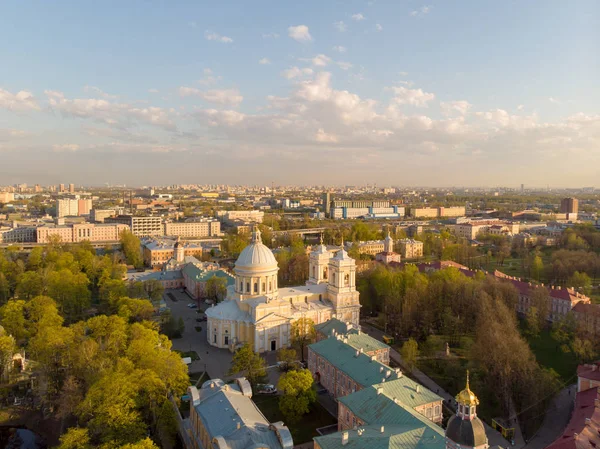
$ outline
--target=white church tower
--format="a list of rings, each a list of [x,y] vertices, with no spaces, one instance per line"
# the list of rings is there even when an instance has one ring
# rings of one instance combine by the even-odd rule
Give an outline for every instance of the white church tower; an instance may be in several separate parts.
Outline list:
[[[359,325],[359,312],[360,308],[359,293],[356,289],[356,267],[355,260],[351,258],[345,250],[342,243],[342,248],[338,251],[334,257],[329,260],[329,273],[327,290],[330,301],[333,303],[337,319]]]
[[[331,254],[323,243],[322,235],[320,243],[309,255],[309,278],[306,285],[313,285],[327,283],[328,279],[329,262],[331,257]]]

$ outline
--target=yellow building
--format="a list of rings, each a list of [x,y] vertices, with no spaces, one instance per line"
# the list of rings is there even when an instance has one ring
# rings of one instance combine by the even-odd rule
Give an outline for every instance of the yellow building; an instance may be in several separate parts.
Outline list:
[[[207,321],[207,340],[213,346],[232,350],[245,343],[250,343],[256,352],[274,351],[290,345],[290,330],[292,322],[301,318],[310,318],[316,325],[335,317],[342,321],[359,325],[359,293],[356,289],[356,266],[345,250],[340,250],[334,256],[323,244],[319,245],[309,254],[309,281],[303,286],[279,288],[277,282],[278,264],[271,250],[262,243],[260,231],[255,229],[250,245],[243,250],[235,264],[235,284],[229,288],[227,299],[206,311]]]

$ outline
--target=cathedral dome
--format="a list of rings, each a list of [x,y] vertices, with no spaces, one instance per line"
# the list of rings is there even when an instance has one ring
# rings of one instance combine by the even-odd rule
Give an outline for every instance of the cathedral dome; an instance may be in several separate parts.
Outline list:
[[[257,271],[277,269],[278,265],[276,260],[271,250],[262,243],[260,230],[256,229],[253,233],[251,244],[246,247],[240,254],[235,264],[236,270],[239,269]]]

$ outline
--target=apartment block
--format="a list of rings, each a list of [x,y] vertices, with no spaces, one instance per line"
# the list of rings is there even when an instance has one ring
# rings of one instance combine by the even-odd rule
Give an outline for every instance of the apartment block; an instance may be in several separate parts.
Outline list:
[[[49,243],[53,236],[59,236],[61,243],[75,243],[84,241],[97,242],[115,242],[119,240],[120,233],[130,228],[126,225],[120,224],[104,224],[80,223],[82,224],[64,225],[46,225],[35,228],[36,234],[36,239],[37,243]]]
[[[103,223],[106,218],[126,213],[125,212],[125,208],[117,207],[118,208],[104,209],[90,209],[90,221],[98,223]]]
[[[88,215],[92,207],[92,199],[82,199],[75,197],[77,198],[70,198],[58,199],[56,202],[56,217],[58,218],[70,216],[77,216]]]
[[[177,236],[186,238],[199,237],[204,237],[217,236],[221,235],[221,224],[218,220],[207,218],[186,222],[168,222],[164,223],[164,235],[169,236]]]
[[[0,192],[0,203],[9,203],[13,201],[14,201],[14,193],[10,192]]]
[[[36,242],[36,227],[30,226],[25,226],[23,227],[18,227],[6,229],[0,229],[0,243],[19,243]]]
[[[116,223],[125,224],[129,226],[133,234],[139,237],[161,236],[164,235],[164,228],[162,218],[157,216],[143,216],[119,215],[118,216],[105,218],[104,223]]]
[[[397,245],[400,253],[403,260],[411,259],[415,259],[423,257],[423,250],[424,246],[423,242],[416,240],[407,238],[398,240]]]
[[[262,223],[264,218],[264,211],[254,210],[239,210],[237,211],[219,211],[217,214],[218,217],[227,222],[242,221],[247,222]]]

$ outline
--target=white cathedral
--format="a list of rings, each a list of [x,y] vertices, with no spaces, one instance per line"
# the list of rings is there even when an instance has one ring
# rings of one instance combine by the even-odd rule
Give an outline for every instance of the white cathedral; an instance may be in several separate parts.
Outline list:
[[[279,268],[272,251],[262,243],[260,231],[257,229],[253,231],[251,244],[242,251],[235,264],[235,285],[230,286],[225,300],[206,311],[207,321],[207,340],[212,346],[234,350],[242,344],[247,343],[251,344],[255,352],[274,351],[290,345],[291,323],[300,318],[311,318],[316,325],[333,318],[359,325],[359,293],[356,289],[356,267],[354,259],[350,258],[343,248],[333,254],[321,243],[309,254],[309,279],[304,286],[278,288],[277,277]]]

